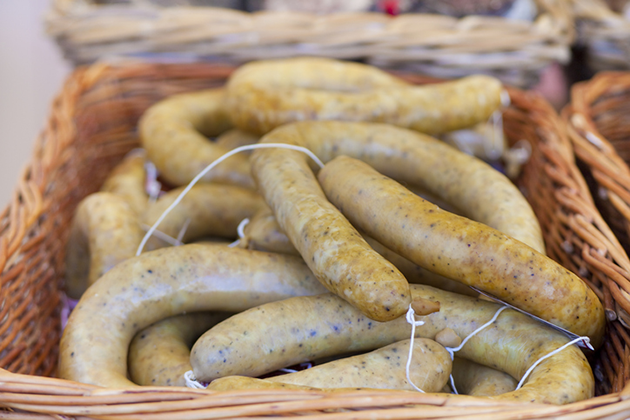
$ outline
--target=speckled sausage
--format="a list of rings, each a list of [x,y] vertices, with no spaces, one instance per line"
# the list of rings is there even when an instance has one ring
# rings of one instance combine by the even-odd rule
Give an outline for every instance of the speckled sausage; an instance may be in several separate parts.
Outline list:
[[[453,362],[453,369],[452,373],[455,384],[459,393],[474,396],[495,396],[514,391],[518,383],[514,378],[507,374],[497,370],[456,356]]]
[[[145,210],[148,204],[149,198],[146,192],[145,186],[146,174],[144,166],[146,152],[141,149],[135,149],[122,160],[109,174],[101,188],[102,192],[109,192],[117,195],[124,199],[131,207],[137,215],[141,215]]]
[[[467,217],[492,227],[523,242],[542,253],[545,249],[539,224],[531,207],[515,185],[505,176],[477,158],[467,155],[431,137],[385,124],[329,122],[305,122],[290,124],[279,128],[261,139],[262,143],[286,143],[305,147],[315,153],[324,163],[340,155],[350,156],[365,162],[381,173],[407,185],[418,187],[462,210]],[[269,155],[279,153],[288,154],[297,152],[275,149],[256,150],[252,155],[252,174],[259,179],[279,176],[272,169],[263,167]],[[277,216],[276,204],[270,204],[270,198],[282,200],[281,193],[262,189],[261,193]],[[298,159],[308,161],[306,155],[292,154]],[[278,220],[284,231],[288,233],[282,222]]]
[[[268,378],[269,381],[320,388],[377,388],[411,390],[415,389],[407,382],[405,367],[408,357],[410,340],[403,340],[368,353],[336,360],[293,373]],[[430,339],[416,339],[414,343],[410,376],[413,383],[425,392],[439,392],[447,382],[452,369],[452,363],[449,353],[441,345]]]
[[[123,198],[108,192],[99,192],[87,196],[78,206],[71,225],[66,256],[66,280],[65,287],[67,295],[77,300],[91,284],[97,281],[100,277],[119,263],[135,255],[138,246],[144,235],[139,223],[137,215]]]
[[[370,350],[409,338],[411,328],[404,318],[382,323],[368,319],[356,309],[335,295],[326,294],[318,296],[293,298],[260,306],[233,316],[212,328],[194,344],[191,354],[191,362],[196,378],[206,381],[229,375],[257,376],[281,367],[344,353]],[[529,367],[541,357],[558,348],[569,341],[563,334],[513,310],[504,310],[493,324],[472,337],[456,355],[507,373],[516,378],[521,378]],[[571,346],[545,360],[535,368],[521,389],[492,398],[505,400],[563,404],[590,398],[594,392],[594,378],[587,360],[578,346]],[[440,311],[421,318],[426,324],[416,327],[416,337],[432,338],[446,327],[453,329],[460,337],[466,337],[493,317],[500,305],[422,285],[411,285],[412,296],[440,302]],[[264,330],[251,326],[265,324]]]
[[[197,338],[215,324],[227,318],[229,314],[221,312],[199,312],[171,317],[158,322],[137,333],[130,344],[128,360],[130,377],[132,381],[139,385],[150,386],[186,386],[184,374],[192,369],[190,362],[190,348]]]
[[[239,242],[239,246],[247,249],[251,249],[295,255],[299,254],[279,225],[270,209],[266,206],[254,215],[244,229],[244,236]],[[477,297],[478,293],[460,283],[434,273],[419,266],[387,248],[372,238],[362,233],[363,238],[379,254],[396,266],[410,283],[426,284],[446,290]]]
[[[263,198],[252,190],[237,186],[208,183],[195,185],[182,200],[167,216],[158,226],[158,230],[172,237],[177,237],[181,229],[188,224],[182,241],[186,243],[204,236],[215,236],[227,238],[237,238],[237,227],[243,219],[252,217],[258,210],[265,206]],[[142,218],[144,225],[152,226],[162,214],[175,200],[185,187],[180,187],[166,193],[147,209]],[[154,236],[146,243],[145,250],[151,250],[168,245],[166,242]]]
[[[206,137],[214,137],[232,127],[226,110],[223,89],[212,89],[203,91],[174,95],[152,105],[144,114],[139,123],[140,142],[147,152],[148,157],[155,165],[164,179],[171,184],[177,186],[185,185],[207,166],[229,150],[210,141]],[[253,188],[247,157],[238,153],[219,165],[205,176],[203,180],[234,184],[249,188]]]
[[[415,195],[398,183],[382,175],[368,165],[355,159],[341,156],[329,162],[319,173],[318,178],[329,199],[348,217],[351,222],[388,247],[417,264],[444,276],[481,289],[517,307],[581,336],[589,336],[594,346],[601,344],[605,328],[605,320],[603,306],[593,291],[576,275],[549,258],[519,241],[481,223],[447,212]]]
[[[223,245],[202,245],[192,244],[178,247],[165,248],[140,255],[123,262],[107,273],[87,291],[71,314],[62,336],[60,345],[59,376],[65,379],[108,387],[135,386],[127,377],[127,359],[129,343],[137,332],[159,320],[186,312],[205,311],[238,312],[264,303],[296,296],[319,294],[325,291],[300,258],[227,247]]]
[[[263,155],[253,152],[251,161],[254,178],[266,202],[273,210],[279,224],[319,281],[329,290],[354,305],[371,318],[380,321],[395,319],[406,312],[411,301],[408,282],[395,266],[375,252],[340,212],[327,200],[307,162],[301,153],[283,149],[265,149],[269,152]]]
[[[466,77],[456,81],[422,86],[413,86],[372,66],[323,58],[303,58],[296,58],[252,62],[241,67],[232,74],[227,85],[229,109],[235,126],[249,132],[264,134],[281,125],[291,122],[309,120],[329,120],[381,122],[429,133],[440,133],[467,127],[487,120],[493,112],[500,108],[502,87],[501,82],[492,77],[479,75]]]

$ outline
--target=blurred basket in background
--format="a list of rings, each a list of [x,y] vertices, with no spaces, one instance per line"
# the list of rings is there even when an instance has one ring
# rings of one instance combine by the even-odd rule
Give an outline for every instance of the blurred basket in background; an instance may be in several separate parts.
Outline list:
[[[571,0],[573,6],[577,31],[577,44],[585,47],[588,65],[592,71],[630,69],[630,3],[627,2],[625,16],[621,10],[613,10],[608,2],[601,0]]]
[[[524,140],[532,145],[532,154],[516,182],[528,198],[541,222],[549,255],[579,275],[591,285],[605,305],[608,322],[605,346],[591,357],[597,384],[597,398],[559,407],[523,404],[506,404],[489,400],[454,401],[418,393],[357,391],[340,394],[282,390],[234,391],[217,394],[199,390],[148,388],[133,391],[111,390],[33,375],[54,375],[57,360],[60,329],[59,314],[64,268],[63,263],[70,219],[78,202],[88,194],[97,190],[108,172],[127,152],[138,145],[136,122],[147,107],[170,94],[221,85],[232,71],[231,67],[205,63],[175,64],[121,63],[117,65],[98,64],[75,71],[54,103],[48,125],[37,142],[33,158],[24,171],[12,201],[0,218],[0,292],[3,321],[0,333],[0,367],[28,375],[16,375],[0,370],[0,406],[14,409],[10,416],[15,419],[34,418],[32,413],[46,413],[55,418],[70,416],[94,417],[116,414],[124,418],[186,418],[285,415],[352,416],[359,418],[417,418],[427,414],[434,418],[526,418],[536,419],[562,416],[567,419],[619,418],[626,416],[630,406],[627,383],[630,378],[630,335],[619,320],[630,305],[620,288],[630,280],[630,262],[611,231],[596,210],[586,184],[574,162],[573,152],[562,121],[548,104],[537,94],[510,89],[512,104],[505,114],[505,132],[511,144]],[[427,79],[421,76],[405,75],[406,80],[423,84]]]
[[[432,14],[409,13],[394,17],[379,13],[361,12],[320,15],[283,11],[264,11],[252,13],[225,8],[181,6],[181,1],[138,1],[54,0],[46,21],[49,34],[56,39],[67,58],[76,64],[89,63],[104,57],[126,55],[140,56],[148,60],[217,60],[241,63],[249,60],[308,55],[367,61],[380,67],[403,69],[443,78],[453,78],[475,73],[492,74],[508,84],[519,87],[529,87],[535,84],[541,71],[554,63],[566,63],[570,57],[569,47],[573,40],[573,25],[570,4],[562,0],[535,0],[535,19],[531,21],[479,16],[457,18]],[[161,7],[165,4],[177,5],[170,7]]]

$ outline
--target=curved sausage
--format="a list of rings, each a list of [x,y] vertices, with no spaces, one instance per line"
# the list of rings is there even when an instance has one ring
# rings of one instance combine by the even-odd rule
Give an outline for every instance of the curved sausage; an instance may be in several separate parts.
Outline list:
[[[59,376],[65,379],[108,387],[122,387],[135,386],[127,377],[127,357],[129,344],[136,333],[159,320],[186,312],[201,311],[217,311],[238,312],[261,304],[294,296],[318,294],[326,291],[302,261],[295,257],[225,247],[224,245],[192,244],[152,251],[124,261],[108,272],[85,293],[71,314],[62,336],[60,345]]]
[[[259,134],[264,134],[281,125],[292,122],[307,120],[333,120],[382,122],[427,133],[441,133],[471,126],[487,120],[493,112],[500,108],[503,88],[500,81],[492,77],[480,75],[466,77],[456,81],[420,86],[413,86],[372,66],[323,58],[300,57],[277,60],[256,61],[242,66],[232,74],[227,84],[228,104],[234,124],[243,130]]]
[[[282,367],[343,353],[371,350],[410,337],[411,327],[404,318],[382,323],[368,319],[359,311],[334,294],[293,298],[260,306],[233,316],[212,328],[194,344],[191,354],[191,362],[196,378],[205,381],[228,375],[258,376]],[[543,356],[567,343],[569,339],[561,333],[521,313],[511,310],[504,310],[493,324],[472,337],[456,355],[504,372],[516,378],[521,378],[530,366]],[[521,389],[492,398],[506,400],[564,404],[592,397],[594,392],[593,374],[586,358],[577,346],[571,346],[538,364]],[[494,303],[452,293],[422,285],[411,285],[413,297],[440,302],[440,311],[421,318],[426,324],[416,327],[416,337],[434,338],[437,333],[449,327],[461,337],[466,337],[493,317],[500,306]],[[250,326],[255,324],[267,326],[252,333]]]
[[[488,292],[508,303],[581,336],[589,336],[594,346],[601,344],[605,328],[605,319],[603,307],[597,296],[579,277],[554,261],[523,243],[481,223],[447,212],[415,195],[398,183],[382,175],[365,163],[348,157],[340,156],[329,162],[319,173],[318,178],[329,199],[348,217],[351,222],[388,247],[417,264],[441,275]]]
[[[80,202],[72,221],[66,255],[66,281],[65,286],[66,292],[71,298],[78,299],[90,285],[94,284],[100,277],[119,263],[135,255],[137,249],[144,235],[139,223],[137,214],[123,198],[108,192],[99,192],[90,195]]]
[[[156,323],[137,333],[130,344],[128,360],[130,377],[132,381],[139,385],[150,386],[186,386],[184,374],[192,369],[190,362],[190,348],[196,339],[211,327],[229,316],[227,313],[199,312],[170,317]]]
[[[172,185],[179,186],[187,184],[208,165],[230,150],[212,142],[206,137],[214,137],[232,127],[225,106],[224,89],[212,89],[196,92],[174,95],[156,103],[146,110],[139,122],[140,142],[147,152],[147,156],[155,165],[164,179]],[[246,155],[237,154],[220,164],[202,179],[207,182],[214,181],[238,185],[248,188],[253,187]]]

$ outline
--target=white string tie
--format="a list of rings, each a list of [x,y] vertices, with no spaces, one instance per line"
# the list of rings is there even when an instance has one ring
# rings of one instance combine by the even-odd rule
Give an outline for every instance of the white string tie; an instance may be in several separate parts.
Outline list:
[[[185,372],[184,376],[186,387],[190,388],[199,389],[206,389],[207,385],[204,386],[203,384],[197,381],[192,370]]]
[[[159,174],[157,169],[155,165],[150,161],[146,161],[144,166],[146,174],[145,186],[145,190],[149,197],[149,203],[152,204],[157,200],[160,194],[162,185],[157,179]]]
[[[226,153],[208,165],[196,176],[189,183],[174,201],[162,214],[158,219],[151,227],[142,240],[136,252],[136,256],[140,255],[146,243],[156,230],[159,225],[174,208],[181,202],[184,197],[201,178],[223,161],[232,156],[240,152],[257,149],[272,148],[280,148],[298,151],[302,152],[308,155],[320,168],[325,167],[323,163],[313,152],[306,148],[294,145],[279,143],[260,143],[256,144],[248,145],[238,147]]]
[[[244,231],[244,227],[250,222],[250,218],[244,218],[239,224],[237,228],[237,233],[239,237],[237,240],[229,244],[228,247],[233,247],[237,246],[245,235]]]

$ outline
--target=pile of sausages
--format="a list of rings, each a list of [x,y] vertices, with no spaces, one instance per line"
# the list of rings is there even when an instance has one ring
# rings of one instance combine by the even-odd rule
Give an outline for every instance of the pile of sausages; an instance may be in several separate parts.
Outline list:
[[[496,79],[480,75],[419,88],[367,65],[315,58],[255,61],[235,71],[225,88],[172,96],[148,109],[139,124],[143,152],[130,155],[113,171],[100,192],[87,197],[76,210],[67,255],[67,294],[80,300],[71,315],[61,341],[59,373],[62,378],[109,387],[148,385],[183,385],[186,370],[215,390],[276,387],[336,390],[363,388],[413,389],[405,374],[412,330],[404,315],[411,306],[425,324],[416,328],[409,379],[426,392],[448,392],[451,373],[459,393],[498,399],[562,404],[593,397],[594,375],[581,349],[571,345],[536,366],[519,389],[516,384],[539,359],[569,342],[565,334],[513,309],[504,310],[492,324],[472,336],[453,359],[444,347],[454,347],[492,318],[501,306],[480,298],[470,285],[573,333],[588,337],[595,348],[602,344],[605,321],[601,302],[581,279],[546,256],[540,228],[532,209],[517,188],[493,167],[430,136],[472,126],[487,119],[502,106],[503,87]],[[135,256],[147,226],[153,225],[192,179],[208,165],[236,147],[257,143],[274,146],[236,154],[212,169],[159,224],[158,231]],[[153,201],[147,196],[144,165],[149,160],[173,189]],[[260,379],[264,375],[308,361],[317,361],[313,368]],[[281,145],[301,146],[323,161],[322,169],[305,153]],[[249,219],[238,242],[232,244],[242,220]]]

